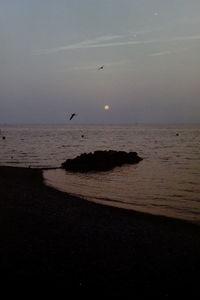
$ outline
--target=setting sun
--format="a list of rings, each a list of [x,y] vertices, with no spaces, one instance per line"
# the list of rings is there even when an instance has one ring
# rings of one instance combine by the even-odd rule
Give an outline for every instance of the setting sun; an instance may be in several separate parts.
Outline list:
[[[104,108],[105,110],[109,110],[110,106],[109,108],[109,105],[105,105]]]

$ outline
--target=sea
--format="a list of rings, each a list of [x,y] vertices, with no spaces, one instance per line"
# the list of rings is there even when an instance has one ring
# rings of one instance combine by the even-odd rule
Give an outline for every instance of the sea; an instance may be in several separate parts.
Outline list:
[[[188,125],[183,124],[175,125],[150,125],[144,124],[122,125],[83,125],[55,124],[53,125],[1,125],[0,138],[0,165],[39,168],[43,168],[43,174],[45,183],[59,190],[81,197],[86,200],[93,201],[98,203],[157,215],[161,215],[185,220],[200,224],[200,125]],[[93,152],[97,150],[111,150],[135,151],[143,160],[134,165],[124,165],[105,172],[72,173],[59,168],[64,161],[69,158],[74,158],[82,153]]]

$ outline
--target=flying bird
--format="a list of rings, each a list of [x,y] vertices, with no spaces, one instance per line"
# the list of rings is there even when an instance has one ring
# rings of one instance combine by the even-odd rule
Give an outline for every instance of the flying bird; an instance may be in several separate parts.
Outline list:
[[[103,69],[104,67],[104,65],[100,66],[100,68],[99,66],[98,71]]]
[[[72,113],[70,119],[70,120],[75,116],[77,115],[74,113]]]

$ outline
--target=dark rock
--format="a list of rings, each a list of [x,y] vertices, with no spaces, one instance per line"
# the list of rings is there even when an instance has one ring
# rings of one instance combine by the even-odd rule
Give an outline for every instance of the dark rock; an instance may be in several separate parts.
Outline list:
[[[84,153],[80,155],[73,159],[67,159],[63,164],[62,162],[61,168],[72,171],[77,172],[99,171],[107,171],[112,169],[117,166],[120,166],[124,164],[133,164],[137,163],[142,160],[142,158],[138,156],[136,152],[130,152],[128,153],[124,151],[118,151],[111,150],[107,151],[96,151],[93,153]]]

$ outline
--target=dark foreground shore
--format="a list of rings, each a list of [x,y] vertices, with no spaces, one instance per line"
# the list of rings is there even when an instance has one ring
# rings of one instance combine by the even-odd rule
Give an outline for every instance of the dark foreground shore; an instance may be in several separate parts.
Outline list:
[[[200,226],[172,219],[134,212],[106,206],[97,205],[55,190],[43,184],[42,175],[42,170],[6,167],[0,167],[0,275],[5,280],[37,280],[41,281],[52,280],[63,284],[69,288],[85,289],[90,288],[113,292],[131,289],[134,293],[139,290],[140,294],[168,296],[173,295],[175,291],[182,295],[187,291],[192,295],[198,296],[198,291],[200,263]]]

